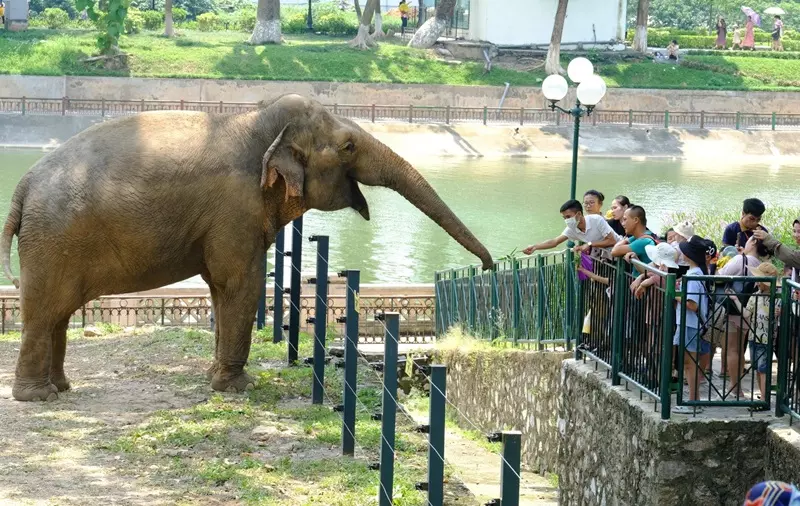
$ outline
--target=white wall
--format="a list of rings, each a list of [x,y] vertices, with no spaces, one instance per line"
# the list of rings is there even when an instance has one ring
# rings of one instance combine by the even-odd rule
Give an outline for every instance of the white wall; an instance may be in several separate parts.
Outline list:
[[[506,0],[500,3],[495,0],[470,0],[470,22],[469,39],[481,40],[500,45],[516,45],[549,44],[558,0]],[[624,38],[627,0],[569,0],[562,40],[564,44],[580,42],[606,42]]]
[[[5,15],[8,21],[26,21],[28,18],[28,0],[5,0]]]

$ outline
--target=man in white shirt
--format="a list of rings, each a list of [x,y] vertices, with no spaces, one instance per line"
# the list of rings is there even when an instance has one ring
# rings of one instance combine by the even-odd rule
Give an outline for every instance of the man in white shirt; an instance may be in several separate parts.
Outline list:
[[[561,207],[560,211],[566,225],[565,230],[557,237],[528,247],[523,250],[524,254],[529,255],[536,251],[551,249],[568,240],[584,243],[575,247],[575,251],[587,252],[592,248],[612,248],[620,238],[613,230],[602,215],[584,215],[581,203],[576,200],[569,200]]]

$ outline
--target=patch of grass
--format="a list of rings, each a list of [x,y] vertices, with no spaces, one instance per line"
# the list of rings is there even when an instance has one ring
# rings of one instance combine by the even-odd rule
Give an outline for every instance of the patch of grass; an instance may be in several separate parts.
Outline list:
[[[5,342],[12,342],[21,340],[21,333],[17,331],[11,331],[0,335],[0,341]]]
[[[483,63],[469,62],[455,65],[441,61],[428,51],[411,49],[399,42],[385,41],[375,50],[361,51],[349,47],[347,39],[316,36],[288,36],[281,46],[253,46],[246,44],[247,34],[240,32],[201,32],[185,31],[176,39],[168,39],[153,33],[143,33],[132,36],[123,36],[120,42],[121,50],[131,55],[128,70],[106,70],[83,62],[95,49],[95,33],[90,31],[30,30],[24,34],[9,33],[0,39],[0,73],[38,75],[101,75],[118,76],[316,81],[450,84],[463,85],[501,85],[507,81],[519,85],[535,85],[544,76],[501,69],[483,75]]]

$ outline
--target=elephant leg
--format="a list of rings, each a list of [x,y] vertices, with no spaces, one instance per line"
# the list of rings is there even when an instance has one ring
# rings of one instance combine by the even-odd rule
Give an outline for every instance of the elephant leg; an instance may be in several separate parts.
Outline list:
[[[245,270],[233,279],[228,279],[223,285],[217,284],[217,295],[215,304],[216,324],[218,338],[216,352],[216,369],[211,380],[212,388],[217,391],[240,392],[254,388],[255,382],[244,370],[251,344],[253,321],[259,297],[258,280],[263,280],[265,273],[262,263],[253,260]]]
[[[211,381],[218,368],[218,362],[217,355],[219,347],[220,327],[218,323],[218,309],[216,301],[218,297],[217,292],[210,278],[207,274],[203,274],[202,277],[209,286],[212,306],[212,312],[215,320],[214,329],[215,338],[214,345],[214,358],[212,364],[206,372],[208,381]]]
[[[23,325],[22,340],[16,370],[15,379],[12,389],[12,395],[16,400],[25,401],[48,401],[57,399],[58,387],[51,382],[50,373],[53,354],[53,333],[55,326],[48,323],[46,319],[36,316],[37,310],[45,312],[46,308],[24,308],[23,313]]]
[[[70,382],[66,377],[64,371],[64,363],[67,340],[67,331],[70,318],[66,318],[57,324],[52,335],[52,356],[50,370],[50,380],[57,388],[59,392],[65,391],[70,389]]]

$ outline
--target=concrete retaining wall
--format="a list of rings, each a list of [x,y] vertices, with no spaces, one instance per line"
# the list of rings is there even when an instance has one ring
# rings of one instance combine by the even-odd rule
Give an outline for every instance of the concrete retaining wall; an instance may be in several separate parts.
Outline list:
[[[771,478],[800,484],[800,434],[767,413],[752,416],[743,408],[707,409],[705,414],[695,418],[675,414],[670,421],[662,421],[652,402],[641,402],[639,393],[611,385],[604,371],[597,371],[593,365],[572,360],[564,353],[509,350],[448,349],[435,351],[436,360],[448,366],[448,397],[465,416],[484,430],[519,430],[523,432],[523,465],[534,470],[556,472],[559,476],[560,504],[672,506],[677,505],[741,505],[747,489],[762,480]],[[466,430],[474,427],[468,423],[461,423]]]
[[[581,156],[599,156],[646,157],[720,160],[734,158],[741,163],[749,160],[763,163],[766,159],[777,162],[800,157],[800,145],[797,141],[798,132],[715,130],[654,129],[588,125],[581,129],[580,148]],[[459,156],[492,158],[513,157],[571,158],[572,127],[521,127],[517,129],[507,126],[406,124],[402,123],[366,123],[360,125],[401,155],[412,160],[435,156]],[[0,146],[55,147],[81,131],[104,120],[98,117],[13,115],[0,115]]]
[[[1,75],[0,80],[0,97],[60,98],[67,96],[77,99],[164,100],[251,102],[268,99],[286,93],[300,93],[325,103],[398,105],[471,107],[498,106],[505,86],[464,86],[277,81],[106,77]],[[652,111],[689,111],[800,114],[800,92],[764,92],[628,89],[610,89],[597,109]],[[546,103],[539,87],[514,86],[512,82],[503,107],[514,108],[525,107],[530,108],[545,107]],[[574,96],[569,94],[564,103],[572,103]]]

